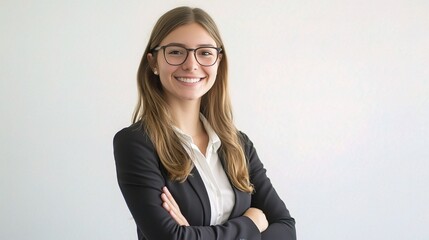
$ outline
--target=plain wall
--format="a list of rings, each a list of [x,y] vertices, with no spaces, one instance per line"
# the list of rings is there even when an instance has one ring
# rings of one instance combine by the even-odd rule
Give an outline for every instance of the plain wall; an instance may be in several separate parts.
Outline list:
[[[173,7],[184,5],[203,8],[213,16],[221,31],[230,62],[230,83],[236,123],[253,141],[275,187],[296,219],[298,239],[338,240],[429,239],[429,192],[429,70],[429,2],[413,0],[299,1],[114,1],[110,0],[52,1],[1,0],[0,5],[0,131],[0,239],[53,239],[136,239],[135,225],[118,188],[112,150],[112,137],[120,129],[129,125],[136,100],[136,72],[151,30],[159,16]]]

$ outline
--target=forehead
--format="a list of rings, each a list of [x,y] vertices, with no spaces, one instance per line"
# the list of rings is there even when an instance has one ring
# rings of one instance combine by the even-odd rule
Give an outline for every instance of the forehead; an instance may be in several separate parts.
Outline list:
[[[160,45],[166,45],[172,43],[179,43],[184,45],[188,47],[195,47],[201,45],[211,45],[216,46],[216,42],[204,28],[200,25],[196,23],[191,23],[179,27],[172,31],[162,40]]]

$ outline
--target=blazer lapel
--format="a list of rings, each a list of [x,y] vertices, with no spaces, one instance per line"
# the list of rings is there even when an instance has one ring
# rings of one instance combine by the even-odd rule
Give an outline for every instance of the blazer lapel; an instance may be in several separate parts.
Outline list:
[[[251,195],[248,193],[243,192],[232,186],[235,196],[235,203],[230,216],[229,218],[234,218],[240,216],[242,216],[245,211],[250,207],[251,201]]]
[[[247,193],[243,192],[239,190],[232,184],[231,179],[228,178],[231,186],[234,192],[235,198],[235,203],[229,218],[234,218],[240,216],[242,216],[245,211],[250,207],[251,201],[251,195]],[[225,170],[226,169],[225,164],[225,159],[221,151],[218,151],[218,155],[224,169]]]
[[[190,184],[198,196],[203,207],[204,225],[207,225],[206,226],[210,225],[211,215],[211,211],[210,202],[207,191],[205,187],[201,177],[198,171],[194,165],[190,176],[188,176],[187,180]]]

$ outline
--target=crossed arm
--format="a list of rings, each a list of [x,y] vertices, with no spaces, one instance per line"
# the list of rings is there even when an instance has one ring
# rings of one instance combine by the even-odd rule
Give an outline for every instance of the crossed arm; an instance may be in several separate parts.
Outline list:
[[[162,191],[161,198],[163,202],[162,205],[165,210],[167,210],[170,215],[176,222],[178,224],[182,226],[189,226],[189,224],[185,217],[181,214],[180,208],[169,191],[167,187],[163,187]],[[261,233],[266,230],[269,224],[264,213],[259,209],[250,207],[243,215],[251,219],[252,221],[258,228]]]

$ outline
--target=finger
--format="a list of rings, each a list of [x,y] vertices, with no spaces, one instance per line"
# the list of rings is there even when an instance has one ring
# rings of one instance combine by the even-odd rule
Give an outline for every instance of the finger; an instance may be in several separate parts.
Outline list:
[[[175,214],[173,215],[178,216],[174,208],[175,207],[173,207],[167,202],[163,202],[162,205],[165,210],[171,215]]]
[[[182,225],[182,221],[176,214],[169,205],[168,203],[164,202],[162,205],[167,211],[173,219],[177,223],[180,225]]]
[[[163,205],[163,208],[169,212],[171,211],[171,209],[168,203],[164,202],[163,201],[162,207]]]
[[[169,191],[167,187],[164,187],[164,192],[167,196],[170,202],[174,207],[178,209],[178,210],[180,213],[180,209],[177,203],[174,198]]]
[[[164,207],[173,219],[174,220],[180,225],[190,226],[186,219],[180,212],[178,214],[175,209],[175,208],[170,206],[169,203],[165,202],[163,202],[162,206]]]
[[[172,205],[180,211],[180,209],[178,205],[173,197],[166,186],[165,188],[164,186],[163,191],[165,193],[172,204]]]
[[[161,196],[162,201],[168,205],[171,210],[180,211],[178,210],[177,210],[173,203],[171,201],[165,193],[162,193]]]
[[[176,215],[172,210],[170,213],[170,214],[173,219],[180,225],[183,225],[183,222],[181,218]]]
[[[163,187],[162,191],[161,198],[163,202],[163,206],[169,213],[172,218],[180,225],[190,226],[186,219],[182,214],[178,205],[169,191],[167,187]]]
[[[171,214],[171,215],[173,219],[175,219],[176,222],[180,225],[185,226],[189,226],[189,224],[185,218],[181,215],[181,216],[176,215],[173,211]]]
[[[175,206],[174,205],[168,197],[163,193],[161,196],[161,197],[163,201],[163,206],[169,213],[173,212],[178,216],[182,216],[182,215],[179,208]]]

